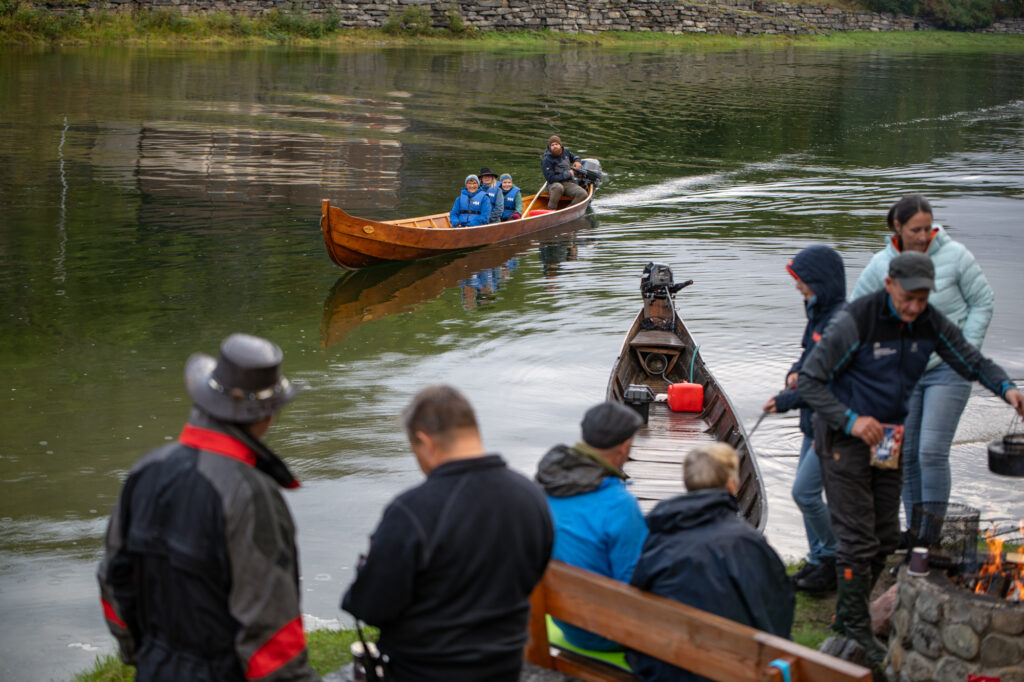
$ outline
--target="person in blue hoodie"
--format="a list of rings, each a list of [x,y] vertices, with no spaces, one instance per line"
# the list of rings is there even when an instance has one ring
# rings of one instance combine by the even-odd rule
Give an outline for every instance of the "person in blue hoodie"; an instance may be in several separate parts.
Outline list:
[[[492,206],[491,201],[486,192],[481,186],[478,176],[471,174],[465,179],[465,187],[455,201],[449,216],[452,227],[471,227],[483,225],[488,223]]]
[[[626,487],[627,476],[621,469],[629,457],[633,436],[644,424],[637,412],[621,403],[607,401],[588,409],[581,423],[582,440],[573,446],[558,445],[549,450],[540,461],[535,479],[546,494],[555,526],[555,540],[551,558],[624,582],[629,582],[648,531],[637,500]],[[622,650],[621,645],[570,624],[556,621],[568,641],[577,647],[600,651]]]
[[[771,398],[763,408],[770,413],[781,413],[800,407],[800,430],[804,435],[792,491],[793,499],[802,513],[810,551],[805,565],[792,579],[798,589],[813,593],[829,592],[836,588],[835,557],[838,541],[832,527],[827,506],[823,499],[823,486],[819,461],[813,450],[813,412],[796,391],[797,377],[804,361],[822,335],[833,315],[845,306],[846,286],[844,263],[841,256],[832,248],[821,244],[802,249],[785,268],[796,281],[796,288],[804,298],[807,321],[802,340],[803,352],[787,373],[784,391]]]
[[[903,252],[915,251],[926,253],[934,262],[936,288],[928,302],[954,322],[970,345],[980,349],[994,311],[994,293],[975,258],[963,244],[952,239],[943,227],[933,223],[933,211],[928,201],[918,193],[903,197],[890,208],[886,219],[892,234],[885,248],[874,255],[856,283],[852,297],[857,298],[883,288],[889,262]],[[910,396],[903,443],[904,463],[903,505],[908,526],[913,518],[913,505],[922,502],[943,505],[948,502],[951,485],[950,450],[957,426],[971,392],[970,384],[934,353],[929,359],[926,370]]]

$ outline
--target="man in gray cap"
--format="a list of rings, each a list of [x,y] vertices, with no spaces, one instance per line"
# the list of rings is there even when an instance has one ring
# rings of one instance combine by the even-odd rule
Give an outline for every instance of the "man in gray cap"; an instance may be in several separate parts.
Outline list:
[[[621,470],[628,459],[634,435],[644,422],[634,410],[618,402],[605,402],[588,409],[582,421],[582,441],[572,446],[556,445],[539,462],[536,480],[546,492],[555,526],[555,539],[552,558],[628,583],[647,535],[647,528],[637,500],[626,488],[627,475]],[[566,639],[575,646],[595,650],[622,650],[621,646],[602,637],[568,624],[559,622]]]
[[[122,661],[137,667],[137,680],[243,681],[248,679],[301,681],[318,679],[308,663],[299,603],[299,573],[293,521],[279,489],[299,486],[283,461],[260,440],[276,414],[298,391],[281,373],[282,349],[266,339],[235,333],[222,342],[218,359],[197,352],[188,359],[185,371],[186,388],[194,407],[177,441],[146,453],[133,467],[111,515],[106,538],[106,550],[98,572],[102,604],[108,626],[118,641]]]
[[[836,316],[800,370],[797,390],[815,412],[815,451],[819,455],[832,523],[840,540],[837,555],[838,594],[834,629],[862,645],[871,664],[880,665],[886,653],[872,634],[868,605],[870,590],[900,538],[898,514],[903,468],[898,451],[910,393],[925,370],[930,354],[935,352],[963,377],[981,383],[1024,415],[1024,397],[1000,367],[965,341],[958,327],[927,302],[934,285],[934,267],[928,255],[908,251],[891,260],[884,289],[855,300]]]

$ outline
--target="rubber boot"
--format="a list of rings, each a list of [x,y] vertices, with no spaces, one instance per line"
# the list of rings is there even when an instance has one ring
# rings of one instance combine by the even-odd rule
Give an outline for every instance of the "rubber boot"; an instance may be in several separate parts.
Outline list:
[[[886,650],[875,637],[872,628],[868,601],[872,584],[872,578],[870,570],[856,572],[852,569],[844,569],[838,577],[837,622],[841,619],[841,625],[846,636],[854,640],[864,648],[866,657],[871,666],[880,667],[886,657]]]

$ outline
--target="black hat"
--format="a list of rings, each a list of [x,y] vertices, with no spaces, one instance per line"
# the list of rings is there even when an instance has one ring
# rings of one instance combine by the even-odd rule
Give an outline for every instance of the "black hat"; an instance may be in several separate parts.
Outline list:
[[[189,357],[185,369],[186,390],[196,406],[217,419],[232,423],[248,424],[258,422],[275,413],[294,398],[298,391],[281,373],[282,351],[277,345],[263,338],[237,333],[226,338],[221,344],[219,357],[215,360],[209,355],[196,353]]]
[[[621,403],[607,401],[591,408],[586,412],[581,423],[583,442],[597,449],[604,449],[616,446],[631,438],[643,424],[643,420],[637,412]]]
[[[934,265],[929,257],[921,252],[912,251],[902,253],[889,262],[889,277],[897,280],[902,288],[908,291],[914,291],[924,289],[934,290]]]
[[[489,175],[493,177],[497,177],[497,175],[487,167],[483,167],[478,174],[481,179],[485,176]]]

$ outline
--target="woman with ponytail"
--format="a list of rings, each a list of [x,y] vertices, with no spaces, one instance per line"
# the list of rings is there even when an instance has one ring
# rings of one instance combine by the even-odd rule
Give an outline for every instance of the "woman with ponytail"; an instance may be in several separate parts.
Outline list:
[[[994,294],[975,258],[963,244],[952,239],[943,227],[933,223],[933,211],[928,201],[920,194],[911,194],[902,198],[889,209],[887,221],[892,234],[886,247],[874,255],[857,282],[852,298],[857,298],[884,287],[890,261],[902,252],[917,251],[929,255],[935,267],[935,288],[928,301],[959,327],[968,342],[980,349],[993,313]],[[970,384],[933,353],[925,372],[909,398],[903,446],[904,480],[902,497],[908,526],[911,522],[913,505],[920,502],[945,504],[949,499],[951,483],[949,453],[958,422],[970,395]]]

